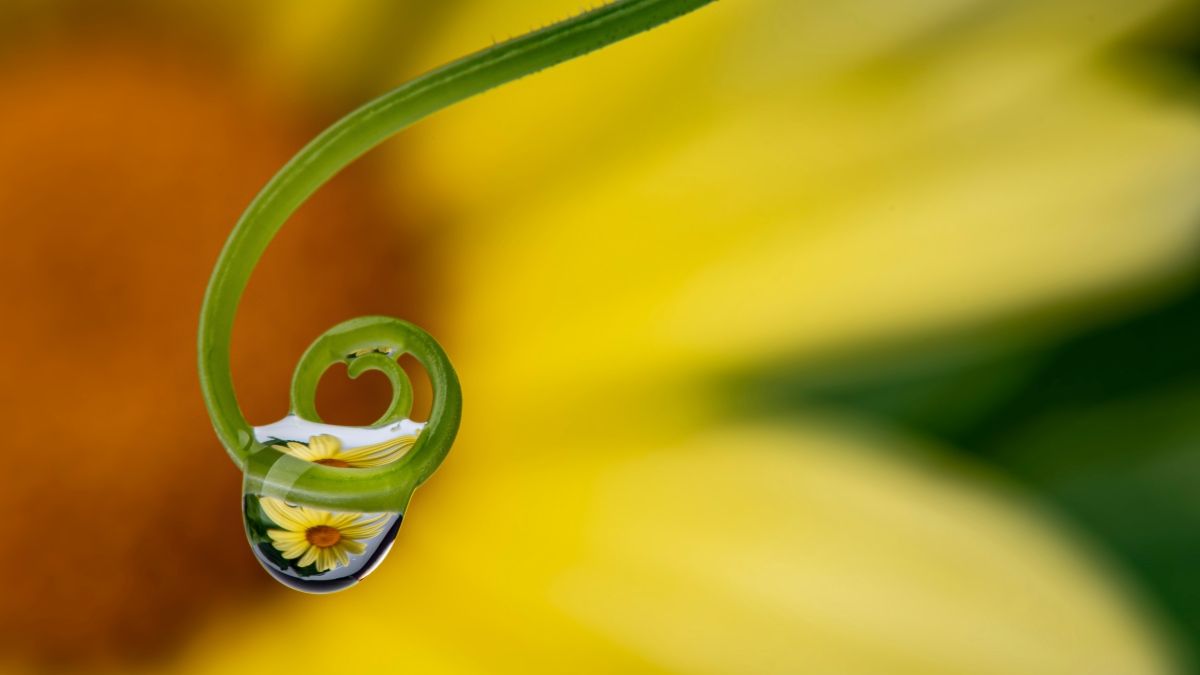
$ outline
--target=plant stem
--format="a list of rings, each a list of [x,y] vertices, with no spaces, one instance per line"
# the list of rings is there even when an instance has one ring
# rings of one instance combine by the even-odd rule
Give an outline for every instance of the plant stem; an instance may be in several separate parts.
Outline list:
[[[199,331],[199,368],[201,387],[216,433],[239,468],[250,471],[259,461],[249,462],[251,454],[264,455],[237,403],[230,367],[230,343],[235,312],[250,275],[268,244],[289,216],[323,184],[351,162],[392,135],[433,112],[494,87],[595,50],[664,23],[707,4],[714,0],[620,0],[470,55],[422,75],[351,112],[312,140],[269,181],[239,219],[218,259],[201,308]],[[356,471],[353,484],[326,467],[306,475],[290,488],[292,496],[318,505],[330,503],[330,494],[341,493],[341,504],[356,501],[349,493],[360,482],[367,493],[387,482],[390,466]],[[380,500],[359,500],[360,506]]]

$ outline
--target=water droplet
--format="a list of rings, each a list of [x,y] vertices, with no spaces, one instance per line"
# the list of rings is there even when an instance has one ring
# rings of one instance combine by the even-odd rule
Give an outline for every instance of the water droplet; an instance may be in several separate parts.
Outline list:
[[[258,561],[275,579],[292,588],[311,593],[328,593],[348,588],[372,572],[389,552],[402,521],[400,513],[361,513],[333,512],[287,504],[280,500],[248,494],[244,496],[243,511],[248,539]],[[287,514],[282,523],[275,520],[281,512]]]
[[[348,588],[372,572],[389,553],[402,521],[402,514],[335,511],[289,503],[277,498],[246,491],[243,497],[243,514],[248,540],[256,558],[275,579],[292,588],[311,593],[328,593]],[[394,461],[405,453],[425,425],[407,419],[376,429],[319,424],[289,416],[273,424],[255,428],[255,437],[261,443],[288,448],[290,454],[311,462],[353,470],[356,465],[367,466]]]

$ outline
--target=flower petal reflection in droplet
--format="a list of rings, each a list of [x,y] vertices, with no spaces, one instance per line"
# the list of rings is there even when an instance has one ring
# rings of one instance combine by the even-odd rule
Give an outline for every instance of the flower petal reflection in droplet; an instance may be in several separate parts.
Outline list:
[[[299,590],[316,593],[330,592],[343,589],[356,583],[372,571],[387,554],[402,522],[402,513],[367,513],[330,511],[301,505],[293,505],[274,497],[248,494],[244,496],[243,510],[247,537],[258,560],[271,575],[286,585]]]

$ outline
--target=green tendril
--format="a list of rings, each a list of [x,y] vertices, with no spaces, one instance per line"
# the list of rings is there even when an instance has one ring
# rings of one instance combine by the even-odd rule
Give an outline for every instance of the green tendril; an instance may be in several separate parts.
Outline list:
[[[386,317],[365,317],[342,323],[320,336],[303,356],[294,374],[291,393],[292,413],[310,421],[319,421],[313,400],[321,374],[334,363],[345,363],[352,378],[367,370],[381,371],[393,385],[393,400],[376,427],[407,417],[412,404],[412,385],[395,359],[410,353],[426,369],[433,387],[433,403],[428,423],[412,449],[398,461],[378,468],[348,469],[309,464],[257,442],[237,402],[230,367],[230,344],[235,311],[251,274],[266,247],[289,216],[323,184],[351,162],[387,138],[433,112],[507,82],[585,54],[664,23],[707,4],[714,0],[620,0],[464,57],[410,81],[351,112],[312,140],[269,181],[239,219],[217,261],[202,305],[199,329],[199,372],[203,395],[216,433],[237,466],[245,472],[248,489],[312,506],[357,511],[403,511],[412,493],[441,463],[456,435],[461,415],[461,391],[455,372],[440,345],[424,331],[410,323]]]

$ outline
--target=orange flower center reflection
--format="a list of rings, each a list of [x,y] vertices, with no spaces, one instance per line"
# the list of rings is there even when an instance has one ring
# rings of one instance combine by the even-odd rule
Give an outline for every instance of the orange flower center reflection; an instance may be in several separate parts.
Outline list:
[[[337,529],[326,525],[320,525],[308,529],[305,534],[307,541],[314,546],[321,548],[328,548],[337,544],[342,538],[341,532]]]
[[[315,463],[327,466],[342,468],[348,468],[350,465],[344,460],[333,458],[326,458],[315,461]]]

